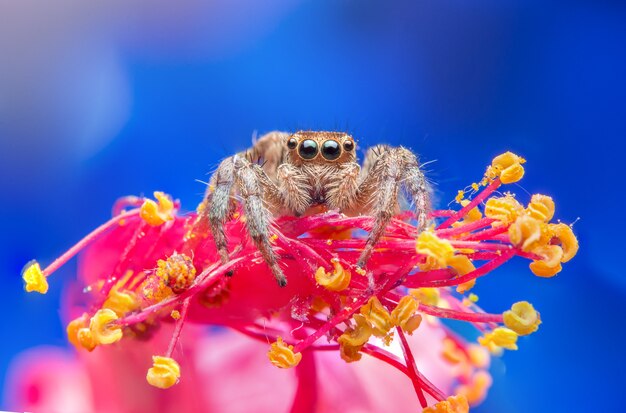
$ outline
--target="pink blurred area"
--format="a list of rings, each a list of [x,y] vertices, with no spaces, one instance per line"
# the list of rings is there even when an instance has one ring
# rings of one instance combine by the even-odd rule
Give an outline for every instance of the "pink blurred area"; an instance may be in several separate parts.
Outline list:
[[[228,330],[204,330],[190,325],[185,331],[178,352],[182,375],[179,384],[167,390],[154,389],[145,382],[146,372],[151,365],[150,354],[156,354],[167,346],[171,331],[170,326],[165,326],[149,341],[126,340],[115,345],[95,349],[94,353],[78,352],[50,347],[40,347],[21,354],[10,367],[8,385],[8,408],[18,411],[61,413],[122,413],[194,411],[279,413],[284,412],[331,412],[360,413],[377,411],[414,412],[418,405],[414,390],[404,375],[385,363],[366,356],[359,362],[346,364],[336,352],[306,353],[299,368],[286,370],[276,368],[269,363],[266,355],[269,345]],[[410,341],[421,362],[421,370],[438,386],[446,391],[450,389],[450,367],[440,356],[443,330],[426,323]]]

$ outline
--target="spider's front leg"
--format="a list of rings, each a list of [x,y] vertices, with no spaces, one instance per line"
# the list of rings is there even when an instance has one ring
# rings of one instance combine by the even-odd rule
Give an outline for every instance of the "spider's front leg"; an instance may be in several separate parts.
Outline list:
[[[279,199],[278,191],[275,185],[260,166],[250,162],[242,156],[233,156],[234,163],[235,181],[237,185],[238,191],[244,202],[244,211],[246,215],[246,226],[250,236],[281,287],[286,286],[287,282],[286,278],[278,263],[277,256],[271,245],[269,231],[271,215],[265,204]]]
[[[362,252],[357,263],[357,268],[364,268],[368,261],[376,244],[384,234],[387,226],[392,218],[398,211],[398,197],[400,188],[403,187],[411,198],[415,205],[416,216],[418,223],[417,228],[418,232],[425,228],[430,207],[429,192],[429,187],[415,155],[407,149],[402,147],[395,148],[384,145],[378,145],[368,151],[363,168],[363,178],[361,182],[359,195],[362,200],[367,202],[367,211],[374,216],[374,223]]]
[[[270,204],[275,204],[279,196],[273,183],[259,165],[252,163],[242,155],[236,155],[223,160],[210,180],[209,188],[205,196],[204,207],[200,212],[200,221],[208,222],[221,261],[224,265],[229,261],[228,242],[224,228],[226,222],[231,219],[236,207],[233,194],[238,191],[244,201],[244,212],[246,216],[246,226],[252,239],[270,268],[280,286],[285,286],[287,282],[283,273],[277,263],[277,258],[269,243],[269,230],[270,214],[264,203],[264,199]],[[226,275],[232,276],[232,271]]]

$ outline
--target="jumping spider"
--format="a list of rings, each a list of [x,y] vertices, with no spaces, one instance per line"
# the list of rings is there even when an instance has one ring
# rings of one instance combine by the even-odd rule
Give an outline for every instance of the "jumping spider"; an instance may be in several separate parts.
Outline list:
[[[425,228],[429,206],[429,187],[415,155],[406,148],[378,145],[368,150],[362,168],[357,161],[355,140],[350,136],[339,132],[300,131],[295,133],[271,132],[258,139],[251,149],[225,159],[212,176],[199,217],[200,221],[208,222],[222,263],[228,262],[229,256],[224,226],[236,208],[235,193],[242,198],[248,232],[281,287],[285,286],[287,282],[270,242],[271,216],[290,214],[300,216],[318,204],[351,216],[364,214],[373,216],[374,222],[356,267],[363,269],[391,219],[399,210],[398,198],[400,188],[404,189],[414,203],[418,230]]]

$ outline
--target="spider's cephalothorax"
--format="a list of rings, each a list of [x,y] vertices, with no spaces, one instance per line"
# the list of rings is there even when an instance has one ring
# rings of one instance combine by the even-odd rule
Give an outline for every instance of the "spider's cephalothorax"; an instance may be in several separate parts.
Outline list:
[[[415,155],[406,148],[379,145],[368,150],[362,168],[356,160],[356,143],[350,135],[338,132],[299,131],[293,134],[274,132],[262,136],[250,150],[225,159],[212,176],[199,219],[208,221],[222,262],[228,262],[227,241],[224,230],[224,225],[236,208],[235,194],[242,198],[247,228],[251,237],[269,266],[280,286],[286,285],[287,281],[278,263],[277,257],[271,246],[269,229],[272,216],[283,214],[303,215],[313,206],[321,205],[331,210],[338,210],[347,215],[371,215],[375,220],[357,264],[359,268],[365,267],[374,247],[385,231],[386,226],[399,209],[398,202],[399,191],[402,187],[414,203],[419,232],[426,224],[429,207],[429,188]]]

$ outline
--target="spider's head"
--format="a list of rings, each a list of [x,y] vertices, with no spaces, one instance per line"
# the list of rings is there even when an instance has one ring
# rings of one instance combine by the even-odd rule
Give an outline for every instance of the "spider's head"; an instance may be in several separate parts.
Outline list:
[[[289,137],[285,143],[288,150],[288,157],[293,164],[299,165],[305,163],[314,163],[318,164],[333,163],[344,163],[356,161],[356,144],[354,140],[350,135],[340,132],[312,131],[298,131]]]

